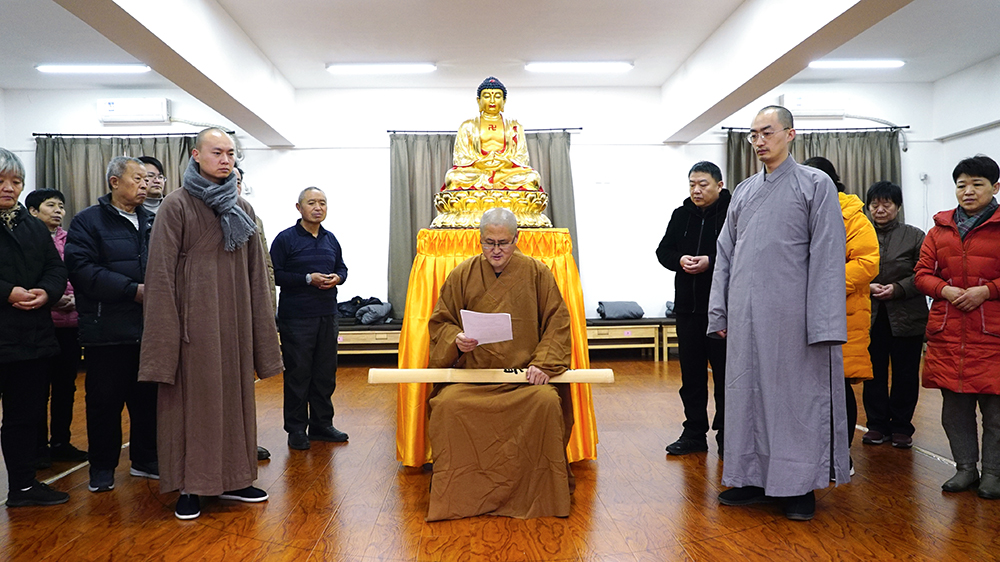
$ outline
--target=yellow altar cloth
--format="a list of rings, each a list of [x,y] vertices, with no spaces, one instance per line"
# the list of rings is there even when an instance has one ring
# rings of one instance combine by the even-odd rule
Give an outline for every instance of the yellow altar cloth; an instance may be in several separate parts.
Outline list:
[[[403,325],[400,334],[398,368],[427,368],[429,357],[429,340],[428,323],[443,284],[451,270],[461,262],[481,252],[479,229],[423,229],[417,236],[417,253],[410,273]],[[589,361],[584,303],[579,275],[572,253],[572,242],[568,229],[527,229],[519,231],[517,246],[524,254],[538,259],[550,268],[568,308],[571,319],[572,346],[571,369],[588,369]],[[400,384],[398,390],[397,415],[397,458],[406,466],[417,467],[431,461],[432,457],[426,434],[426,406],[431,384]],[[575,420],[567,452],[569,462],[596,458],[597,433],[590,384],[571,384]]]

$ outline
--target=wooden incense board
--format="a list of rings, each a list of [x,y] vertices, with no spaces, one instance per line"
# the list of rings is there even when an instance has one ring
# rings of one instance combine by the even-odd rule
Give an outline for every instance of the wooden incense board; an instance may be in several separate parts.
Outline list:
[[[514,370],[492,369],[457,369],[453,368],[437,369],[395,369],[373,368],[369,370],[368,382],[372,384],[403,383],[526,383],[525,373],[523,369]],[[550,378],[550,383],[614,383],[614,374],[612,369],[576,369]]]

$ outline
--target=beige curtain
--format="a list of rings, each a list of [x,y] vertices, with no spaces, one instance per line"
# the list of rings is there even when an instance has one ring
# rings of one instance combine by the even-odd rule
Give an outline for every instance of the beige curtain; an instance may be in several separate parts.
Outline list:
[[[179,187],[196,135],[169,136],[98,137],[46,135],[36,137],[36,189],[48,188],[60,190],[66,198],[66,223],[77,212],[96,203],[98,198],[107,192],[106,170],[108,162],[115,156],[154,156],[164,164],[166,180],[165,194]]]
[[[416,237],[420,229],[428,227],[435,215],[433,198],[443,185],[446,172],[452,167],[455,134],[409,134],[395,133],[390,135],[390,232],[388,280],[388,297],[393,309],[393,316],[401,319],[403,315],[410,270],[416,251]],[[531,167],[540,173],[543,187],[549,195],[549,205],[546,213],[555,227],[568,228],[574,243],[574,258],[579,262],[577,244],[572,174],[570,163],[570,133],[566,131],[550,132],[526,132]]]
[[[811,157],[822,156],[831,161],[848,193],[854,194],[865,200],[868,188],[876,182],[886,180],[901,186],[901,154],[898,129],[886,130],[816,132],[800,132],[790,145],[793,158],[800,163]],[[727,142],[727,184],[734,188],[742,181],[761,170],[761,165],[754,153],[752,145],[746,141],[747,130],[729,130]]]

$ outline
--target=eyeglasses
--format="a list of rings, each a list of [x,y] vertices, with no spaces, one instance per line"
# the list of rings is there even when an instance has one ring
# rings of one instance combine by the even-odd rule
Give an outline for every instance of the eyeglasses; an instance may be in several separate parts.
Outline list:
[[[758,141],[758,139],[762,138],[766,141],[770,140],[773,136],[779,132],[774,130],[759,131],[761,132],[753,131],[747,134],[746,138],[748,142],[752,144]],[[780,130],[785,131],[790,130],[790,127],[786,127]]]
[[[165,181],[166,178],[167,177],[161,174],[156,174],[158,175],[148,175],[146,179],[150,181],[156,180]]]
[[[509,240],[497,241],[481,240],[481,245],[484,250],[495,249],[493,248],[504,250],[508,248],[514,244],[513,240],[507,241]]]

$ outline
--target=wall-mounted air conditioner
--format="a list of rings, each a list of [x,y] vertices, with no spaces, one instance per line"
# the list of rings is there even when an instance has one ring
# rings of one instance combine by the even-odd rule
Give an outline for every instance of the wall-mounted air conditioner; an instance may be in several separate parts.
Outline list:
[[[141,123],[169,123],[169,100],[165,98],[119,98],[117,99],[100,99],[97,103],[97,111],[100,122],[106,124]]]

